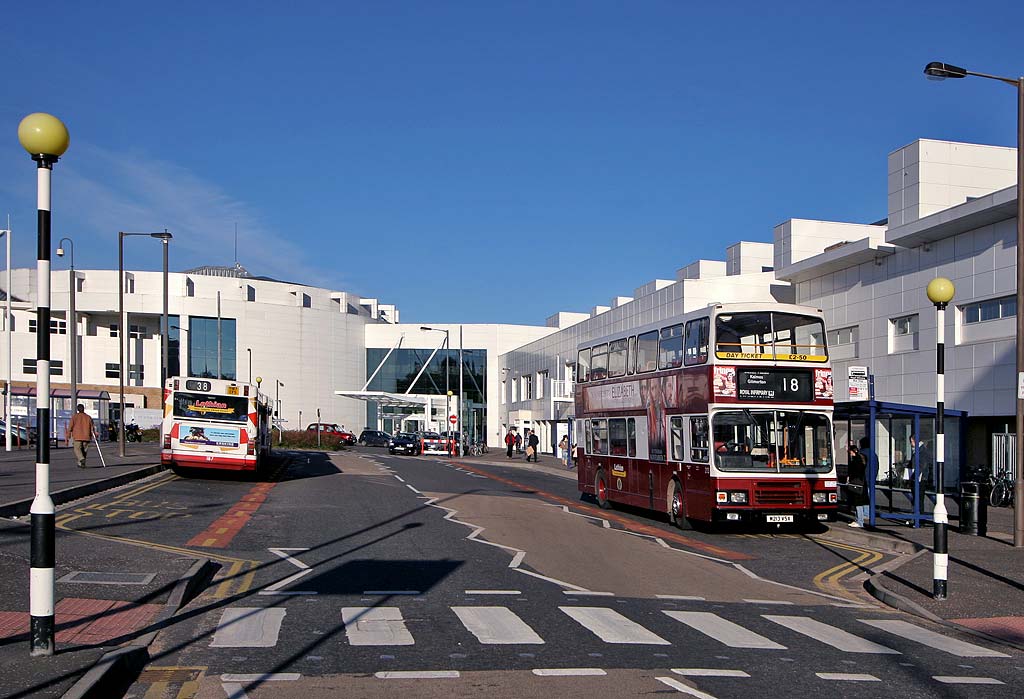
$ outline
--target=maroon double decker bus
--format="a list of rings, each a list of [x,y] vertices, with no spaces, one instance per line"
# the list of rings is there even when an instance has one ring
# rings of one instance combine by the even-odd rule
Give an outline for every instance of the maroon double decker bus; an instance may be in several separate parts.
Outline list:
[[[783,303],[718,304],[633,331],[586,343],[578,348],[575,395],[578,488],[594,496],[601,508],[619,502],[665,513],[679,528],[688,528],[691,521],[779,524],[833,519],[838,502],[832,419],[834,390],[822,315],[818,310]]]

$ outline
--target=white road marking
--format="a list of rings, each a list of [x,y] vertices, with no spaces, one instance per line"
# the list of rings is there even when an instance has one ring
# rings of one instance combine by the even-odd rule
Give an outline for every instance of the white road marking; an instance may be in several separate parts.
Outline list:
[[[858,653],[899,654],[900,652],[849,633],[840,629],[817,621],[808,617],[788,616],[762,615],[764,618],[845,652]]]
[[[342,616],[349,643],[355,646],[376,645],[414,645],[415,641],[405,625],[400,609],[396,607],[343,607]]]
[[[295,681],[301,678],[301,673],[264,673],[262,674],[256,673],[254,674],[223,674],[220,678],[222,682],[252,682],[275,681]]]
[[[878,682],[882,680],[870,674],[850,673],[834,673],[820,672],[816,673],[817,677],[825,680],[842,681],[863,681]]]
[[[786,649],[786,647],[730,621],[710,612],[690,612],[670,610],[663,610],[663,613],[720,642],[727,646],[737,648],[770,649]]]
[[[908,639],[945,652],[962,657],[1010,657],[1006,654],[952,638],[901,620],[870,620],[860,619],[861,622],[903,638]]]
[[[598,668],[555,668],[541,669],[532,669],[533,674],[539,676],[604,676],[608,673],[602,669]]]
[[[663,595],[659,594],[655,596],[658,599],[670,600],[691,601],[706,601],[705,597],[699,596],[677,595]]]
[[[527,624],[513,612],[506,607],[494,606],[452,607],[452,611],[457,615],[462,623],[482,644],[545,644],[544,640]]]
[[[993,678],[985,677],[953,676],[933,676],[933,679],[941,683],[950,684],[974,684],[1001,685],[1005,683]]]
[[[315,591],[280,591],[282,587],[289,585],[300,579],[314,570],[307,564],[290,555],[285,552],[294,552],[309,551],[308,547],[302,548],[285,548],[279,547],[267,549],[272,553],[300,569],[299,572],[267,587],[259,591],[259,595],[314,595],[319,594]]]
[[[708,677],[750,677],[749,673],[739,670],[704,668],[673,668],[671,671],[676,674],[683,676]]]
[[[248,696],[244,690],[244,686],[240,683],[222,683],[222,688],[225,692],[227,696],[227,699],[248,699]]]
[[[682,693],[702,699],[717,699],[712,695],[707,693],[683,684],[670,677],[656,677],[655,679],[664,684]]]
[[[376,672],[374,676],[379,679],[439,679],[460,678],[460,671],[384,671],[382,672]]]
[[[749,603],[757,604],[774,605],[792,605],[793,603],[789,601],[772,600],[756,599],[745,599],[742,601]]]
[[[558,608],[607,643],[624,644],[637,644],[670,645],[669,642],[610,608],[590,607],[576,607],[564,606]]]
[[[274,647],[277,642],[282,622],[286,614],[286,609],[282,607],[259,608],[233,607],[224,610],[210,647],[232,648],[251,647]]]
[[[523,593],[518,590],[465,590],[465,595],[520,595]]]
[[[406,487],[418,494],[422,494],[421,491],[420,491],[411,485],[407,483],[406,482]]]
[[[402,478],[396,474],[395,473],[394,477],[401,482],[405,483],[406,481]]]
[[[362,593],[363,595],[386,596],[414,596],[422,594],[420,591],[408,590],[369,590]]]
[[[611,592],[604,592],[584,590],[563,590],[563,594],[577,596],[615,596],[615,593]]]

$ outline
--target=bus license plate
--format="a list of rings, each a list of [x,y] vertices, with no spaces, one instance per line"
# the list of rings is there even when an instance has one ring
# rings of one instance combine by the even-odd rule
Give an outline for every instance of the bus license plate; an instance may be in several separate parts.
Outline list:
[[[228,386],[227,389],[227,394],[230,395],[235,395],[235,396],[239,395],[239,390],[238,386]]]
[[[794,515],[766,515],[766,522],[771,523],[794,523]]]

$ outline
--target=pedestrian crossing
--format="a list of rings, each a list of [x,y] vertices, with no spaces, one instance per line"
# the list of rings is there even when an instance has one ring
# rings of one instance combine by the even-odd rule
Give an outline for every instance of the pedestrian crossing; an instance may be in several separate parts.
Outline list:
[[[1007,658],[1007,654],[949,636],[903,620],[895,619],[847,618],[840,626],[803,615],[758,614],[744,617],[741,624],[716,611],[659,610],[665,617],[646,615],[642,623],[609,606],[557,606],[556,618],[539,620],[560,640],[565,628],[586,634],[612,646],[655,646],[707,647],[708,638],[722,648],[768,651],[784,651],[809,640],[844,653],[882,655],[914,654],[922,646],[960,658]],[[437,627],[437,618],[425,625],[423,613],[416,613],[413,634],[400,606],[353,606],[340,609],[347,644],[354,647],[377,647],[410,646],[431,641],[427,636]],[[461,606],[444,607],[451,623],[457,622],[482,645],[544,645],[549,641],[509,606]],[[275,647],[287,616],[285,607],[250,608],[234,607],[223,610],[210,646],[217,648]],[[657,618],[668,618],[679,624],[659,623]],[[657,626],[655,631],[644,624]]]

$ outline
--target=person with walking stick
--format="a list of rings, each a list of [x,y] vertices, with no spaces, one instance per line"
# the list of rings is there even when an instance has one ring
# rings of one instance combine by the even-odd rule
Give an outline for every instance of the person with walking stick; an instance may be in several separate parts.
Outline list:
[[[67,429],[66,438],[68,444],[73,446],[74,455],[80,468],[87,468],[86,462],[89,444],[97,435],[93,419],[84,412],[84,405],[79,404],[76,409],[76,413],[70,421]]]

